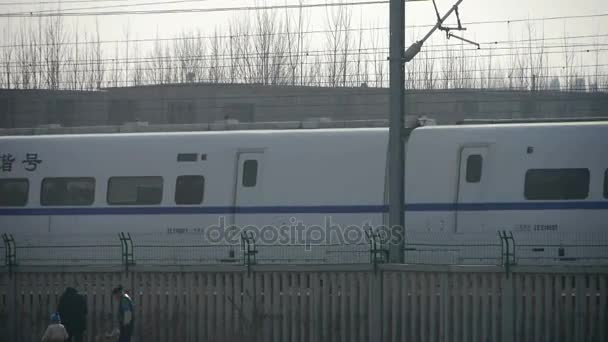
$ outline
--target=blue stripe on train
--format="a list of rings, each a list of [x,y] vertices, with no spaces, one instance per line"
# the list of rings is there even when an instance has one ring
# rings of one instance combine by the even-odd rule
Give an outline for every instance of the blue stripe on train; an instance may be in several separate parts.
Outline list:
[[[225,206],[203,207],[110,207],[97,208],[91,207],[47,208],[10,208],[0,209],[0,216],[56,216],[79,215],[151,215],[174,214],[352,214],[383,213],[388,212],[388,205],[324,205],[320,206],[259,206],[241,207]],[[558,201],[560,202],[518,202],[496,203],[419,203],[406,205],[405,210],[412,212],[452,211],[503,211],[526,210],[589,210],[608,209],[608,201],[586,202]]]

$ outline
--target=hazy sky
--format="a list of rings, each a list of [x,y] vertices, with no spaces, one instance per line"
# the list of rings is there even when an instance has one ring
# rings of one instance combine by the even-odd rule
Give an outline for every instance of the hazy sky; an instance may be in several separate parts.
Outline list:
[[[534,38],[546,38],[548,62],[556,68],[564,68],[563,37],[575,37],[566,43],[577,49],[574,63],[586,67],[584,74],[594,71],[596,75],[604,73],[604,66],[608,64],[608,0],[465,0],[460,8],[461,20],[468,30],[458,34],[481,43],[483,50],[466,52],[479,57],[505,53],[502,58],[513,58],[513,51],[518,55],[525,50],[520,46],[505,46],[503,42],[526,39],[531,31]],[[63,22],[69,32],[79,31],[81,42],[84,33],[91,35],[95,33],[97,23],[102,40],[124,40],[128,30],[130,39],[174,38],[183,32],[199,31],[207,35],[218,29],[220,35],[228,35],[226,27],[231,23],[255,16],[253,11],[227,11],[221,12],[140,15],[96,16],[64,17]],[[31,12],[60,8],[64,11],[75,9],[86,12],[183,9],[206,8],[235,8],[243,6],[296,5],[299,0],[86,0],[80,3],[75,0],[54,1],[50,0],[0,0],[0,13]],[[429,28],[420,26],[434,24],[436,19],[432,1],[407,3],[406,8],[406,24],[419,26],[407,30],[406,37],[408,44],[425,35]],[[348,6],[352,19],[351,28],[389,27],[389,4],[384,4]],[[0,45],[10,45],[19,28],[40,21],[36,18],[8,18],[0,16]],[[309,24],[305,31],[327,29],[328,12],[336,9],[313,8],[304,10]],[[310,42],[309,49],[323,49],[324,34],[313,34],[308,37]],[[121,56],[124,46],[116,45],[104,45],[104,55],[109,56]],[[435,49],[444,50],[445,36],[438,31],[425,48],[430,51],[432,44],[443,44]],[[388,31],[377,31],[378,47],[388,47]],[[437,0],[440,12],[445,13],[457,0]],[[151,42],[129,47],[138,50],[140,56],[145,55],[151,50]],[[340,0],[301,0],[305,4],[320,4],[340,2]],[[483,21],[499,21],[531,19],[527,22],[467,24]],[[275,14],[283,18],[290,13],[295,15],[296,11],[277,10]],[[539,20],[535,18],[570,17],[569,19]],[[602,15],[589,18],[572,18],[578,16]],[[500,45],[491,45],[495,41],[503,41],[502,50]],[[461,44],[456,39],[450,39],[449,44]],[[342,2],[360,2],[366,0],[342,0]],[[367,35],[365,44],[369,45],[372,39]],[[495,52],[487,52],[490,47],[495,47]],[[1,5],[17,2],[21,5]],[[449,23],[455,23],[453,16]],[[507,64],[515,62],[502,61]]]
[[[585,15],[591,14],[608,13],[608,0],[465,0],[461,6],[461,17],[463,22]],[[150,38],[155,36],[157,31],[161,37],[171,37],[185,30],[201,29],[208,32],[239,16],[254,14],[250,12],[217,12],[215,13],[194,13],[184,14],[101,16],[97,18],[104,39],[121,39],[128,26],[132,36],[139,38]],[[608,33],[608,17],[533,22],[538,31],[543,30],[546,37],[563,35],[565,30],[569,35],[582,34],[597,34]],[[192,8],[208,8],[282,4],[297,4],[298,0],[197,0],[166,5],[153,5],[100,9],[90,9],[82,11],[127,10],[146,10]],[[0,6],[0,13],[30,11],[43,9],[56,8],[58,3],[63,10],[74,8],[90,8],[104,6],[120,6],[163,2],[163,0],[118,0],[70,3],[75,0],[54,1],[55,5],[20,5]],[[525,24],[503,24],[469,25],[465,36],[483,41],[505,39],[509,34],[519,38],[525,30]],[[388,26],[388,4],[352,6],[353,26]],[[407,25],[432,24],[435,18],[431,1],[424,2],[413,2],[406,5]],[[322,29],[326,22],[326,14],[324,9],[310,9],[306,11],[309,17],[311,29]],[[79,26],[81,31],[90,31],[94,29],[95,17],[69,17],[64,20],[72,27]],[[22,23],[38,19],[0,18],[0,22],[5,30],[13,30]],[[50,0],[0,0],[0,4],[5,3],[15,3],[50,2]],[[438,0],[440,11],[444,12],[457,0]],[[302,0],[306,4],[335,2],[339,0]],[[409,40],[416,31],[410,30],[407,35]],[[351,2],[355,2],[363,0],[345,0]],[[419,28],[421,33],[427,29]]]

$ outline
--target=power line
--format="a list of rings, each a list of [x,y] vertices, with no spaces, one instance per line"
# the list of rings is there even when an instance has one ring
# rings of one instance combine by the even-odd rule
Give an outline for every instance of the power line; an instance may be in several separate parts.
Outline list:
[[[153,62],[163,62],[198,63],[206,61],[219,61],[224,62],[235,61],[266,60],[270,61],[279,60],[279,64],[288,64],[282,61],[297,58],[304,59],[325,58],[334,58],[339,61],[346,52],[348,61],[357,61],[360,56],[372,56],[377,57],[372,59],[360,59],[361,62],[385,62],[386,58],[376,58],[380,55],[386,55],[389,49],[382,47],[377,48],[366,48],[347,50],[338,49],[334,51],[325,49],[301,51],[297,52],[281,51],[274,51],[263,53],[223,53],[168,55],[153,55],[146,57],[133,57],[81,59],[74,60],[65,55],[61,60],[51,59],[33,63],[28,59],[10,61],[4,61],[4,66],[45,66],[49,63],[56,63],[69,66],[100,64],[104,65],[113,64],[135,64]],[[428,55],[414,61],[422,63],[429,60],[460,59],[468,58],[475,59],[522,56],[520,57],[565,54],[574,54],[600,52],[608,51],[608,44],[595,44],[554,45],[544,46],[542,48],[536,47],[531,51],[519,51],[523,49],[528,50],[528,47],[508,47],[494,48],[490,50],[480,50],[473,48],[458,48],[444,49],[439,44],[437,49],[422,50]],[[303,64],[314,64],[323,62],[310,61]],[[219,66],[229,67],[234,64],[227,63]],[[555,49],[570,49],[563,51],[555,51]],[[493,53],[494,51],[507,51],[503,53]],[[479,54],[478,51],[484,51],[484,54]],[[274,66],[273,61],[268,66]],[[248,66],[257,66],[255,63]]]
[[[0,17],[29,17],[84,16],[102,16],[158,14],[197,13],[227,12],[236,11],[260,11],[280,9],[326,8],[329,7],[348,7],[387,4],[389,0],[375,0],[373,1],[349,2],[329,3],[295,4],[258,6],[219,7],[215,8],[192,8],[176,9],[154,10],[113,11],[91,12],[74,12],[68,13],[60,11],[56,11],[53,13],[42,13],[38,14],[31,12],[27,12],[0,13]],[[544,21],[570,19],[577,19],[603,17],[608,16],[606,13],[594,14],[561,16],[557,16],[538,18],[514,19],[508,20],[477,21],[462,23],[466,25],[472,25],[502,23],[508,24],[521,22]],[[435,25],[419,25],[413,27],[431,27]]]
[[[187,40],[214,39],[231,39],[246,38],[262,36],[278,36],[285,35],[298,36],[339,32],[387,31],[389,27],[370,27],[366,28],[340,28],[329,30],[311,30],[287,32],[288,31],[276,32],[252,33],[244,33],[240,32],[236,34],[224,35],[203,35],[163,38],[156,37],[152,38],[104,40],[75,42],[44,43],[34,44],[37,46],[60,45],[75,45],[98,44],[114,44],[118,43],[176,41]],[[593,35],[585,35],[535,38],[516,40],[495,41],[479,42],[483,45],[498,44],[506,44],[518,42],[529,42],[551,40],[596,38],[608,37],[608,34],[595,34]],[[0,45],[0,48],[5,48],[31,46],[33,44],[9,44],[5,45]],[[429,27],[433,25],[411,25],[406,28]],[[508,20],[500,20],[486,23],[491,23],[508,22]],[[424,47],[435,46],[444,46],[440,44],[426,45]],[[536,19],[528,19],[532,21],[543,20],[545,18],[538,18]],[[209,0],[199,0],[203,2]]]
[[[264,33],[249,33],[245,34],[241,33],[233,35],[205,35],[187,36],[167,38],[150,38],[130,39],[79,41],[28,44],[29,43],[0,45],[0,48],[12,48],[52,46],[89,45],[139,43],[173,42],[193,40],[216,39],[244,39],[262,36],[271,36],[292,35],[290,36],[321,34],[335,32],[336,30],[311,30],[307,31],[286,32]],[[582,35],[554,37],[535,38],[515,40],[489,41],[480,42],[481,45],[487,46],[517,43],[533,42],[557,40],[582,39],[603,38],[608,37],[608,34],[596,34],[592,35]],[[387,30],[389,28],[381,27],[374,27],[372,28],[350,28],[337,30],[338,32],[359,32],[383,30]],[[433,47],[445,47],[447,44],[427,44],[424,48]]]
[[[152,2],[140,3],[128,4],[87,7],[86,7],[55,9],[41,10],[25,12],[16,12],[10,14],[21,14],[30,16],[34,14],[48,13],[59,12],[69,12],[81,10],[99,9],[120,8],[134,7],[145,6],[149,6],[168,5],[181,3],[204,2],[211,1],[209,0],[174,0],[170,1]]]
[[[0,2],[0,6],[7,6],[28,5],[57,5],[58,1],[40,1],[38,2]],[[111,2],[126,2],[131,0],[61,0],[61,4],[74,3],[90,3]]]
[[[41,13],[37,14],[32,12],[28,13],[23,12],[1,13],[0,17],[46,17],[69,16],[104,16],[158,14],[196,13],[230,12],[237,11],[262,11],[280,9],[322,8],[333,7],[347,7],[371,5],[385,4],[389,2],[385,0],[376,0],[374,1],[351,2],[331,3],[297,4],[289,5],[244,6],[232,7],[202,8],[167,9],[161,10],[143,10],[121,11],[84,12],[67,12],[57,11],[53,13]]]

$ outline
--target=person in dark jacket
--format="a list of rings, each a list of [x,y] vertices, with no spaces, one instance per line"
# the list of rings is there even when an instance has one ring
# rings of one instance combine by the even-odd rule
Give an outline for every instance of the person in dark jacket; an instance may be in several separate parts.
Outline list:
[[[62,322],[66,329],[69,335],[68,342],[83,342],[83,335],[86,329],[87,304],[84,296],[78,293],[76,289],[68,286],[60,298],[57,310],[62,319]]]

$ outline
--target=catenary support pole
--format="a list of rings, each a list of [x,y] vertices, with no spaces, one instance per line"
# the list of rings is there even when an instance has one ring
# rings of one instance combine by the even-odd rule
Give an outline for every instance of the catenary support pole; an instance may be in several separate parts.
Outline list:
[[[390,108],[389,131],[389,224],[392,236],[403,237],[404,229],[404,148],[403,139],[405,95],[405,78],[403,54],[405,46],[405,0],[390,0]],[[403,248],[404,238],[399,243],[390,245],[390,263],[403,263]]]

